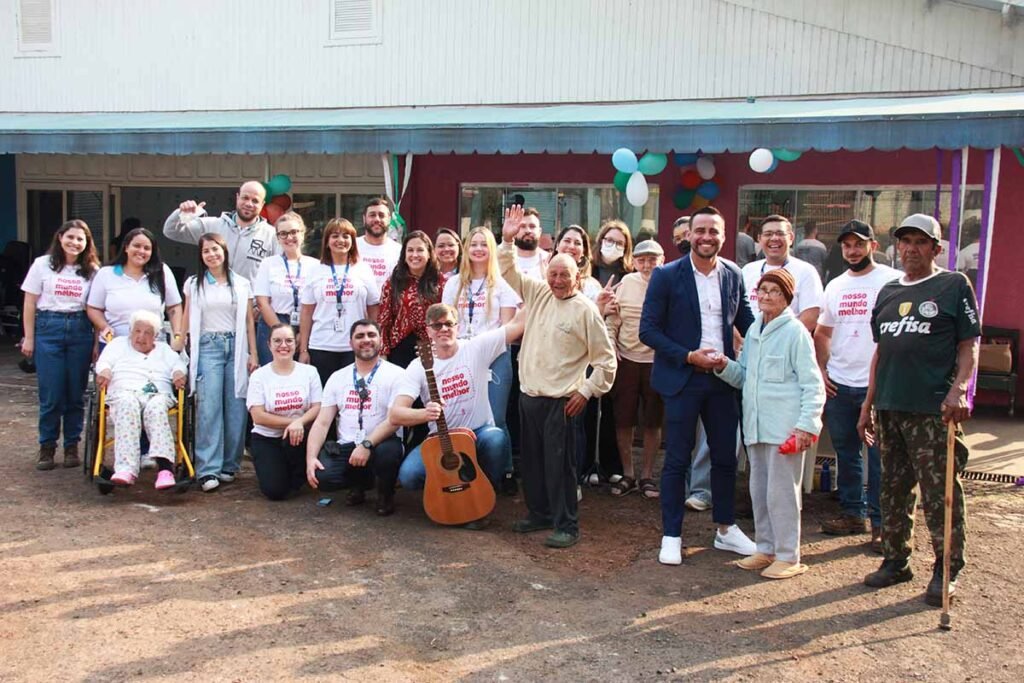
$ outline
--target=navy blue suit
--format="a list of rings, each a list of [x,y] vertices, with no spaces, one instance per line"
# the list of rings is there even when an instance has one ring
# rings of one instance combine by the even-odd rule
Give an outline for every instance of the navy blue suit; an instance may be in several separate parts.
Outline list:
[[[655,270],[651,277],[643,307],[639,330],[640,341],[656,351],[650,384],[665,400],[665,429],[666,455],[662,475],[661,496],[664,536],[681,537],[684,503],[685,479],[695,442],[698,416],[703,422],[710,447],[713,518],[717,524],[730,525],[734,523],[734,495],[736,472],[736,434],[739,416],[736,391],[713,375],[698,372],[685,361],[688,353],[699,349],[702,331],[698,292],[691,258],[687,256]],[[734,360],[733,327],[743,336],[753,321],[739,267],[730,261],[719,258],[716,265],[721,293],[722,326],[720,333],[726,355]]]

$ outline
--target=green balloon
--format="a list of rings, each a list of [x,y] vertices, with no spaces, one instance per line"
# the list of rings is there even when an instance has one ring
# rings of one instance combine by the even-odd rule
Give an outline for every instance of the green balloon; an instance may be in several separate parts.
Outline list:
[[[791,162],[799,159],[802,153],[799,151],[779,148],[781,149],[773,149],[772,152],[775,158],[785,162]]]
[[[656,175],[662,172],[666,166],[668,161],[667,154],[647,153],[639,161],[638,166],[638,170],[647,176]]]
[[[627,184],[631,175],[632,174],[621,172],[616,172],[613,182],[616,189],[620,192],[625,193]]]
[[[684,210],[691,206],[696,195],[696,190],[690,190],[680,187],[673,196],[673,203],[676,208],[680,210]]]

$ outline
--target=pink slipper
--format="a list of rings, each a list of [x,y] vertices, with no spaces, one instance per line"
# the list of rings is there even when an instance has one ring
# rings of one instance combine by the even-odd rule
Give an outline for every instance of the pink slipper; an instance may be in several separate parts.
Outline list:
[[[130,472],[116,472],[110,477],[110,481],[115,484],[125,486],[130,486],[134,484],[137,476]]]
[[[155,490],[163,490],[173,488],[176,484],[174,476],[171,470],[161,470],[158,474],[155,483]]]

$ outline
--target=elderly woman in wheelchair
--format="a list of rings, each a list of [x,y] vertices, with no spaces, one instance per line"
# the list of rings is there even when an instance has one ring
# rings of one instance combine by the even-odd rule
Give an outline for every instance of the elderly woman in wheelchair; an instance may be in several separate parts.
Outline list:
[[[110,408],[114,431],[115,472],[109,479],[113,484],[127,486],[134,484],[139,472],[141,453],[140,445],[141,429],[145,429],[150,445],[149,455],[155,459],[159,470],[155,485],[158,490],[173,488],[176,484],[173,471],[177,447],[168,418],[168,410],[175,405],[175,390],[184,388],[187,378],[187,362],[167,344],[158,340],[162,325],[159,316],[149,311],[141,310],[131,315],[129,336],[116,338],[106,346],[96,363],[96,385],[106,392],[106,401]]]

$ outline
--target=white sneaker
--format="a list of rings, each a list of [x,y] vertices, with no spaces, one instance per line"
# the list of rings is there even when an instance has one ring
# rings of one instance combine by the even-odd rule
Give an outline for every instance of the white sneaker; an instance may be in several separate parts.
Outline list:
[[[728,528],[727,532],[723,534],[717,529],[713,546],[717,549],[736,553],[740,555],[747,556],[754,555],[757,551],[756,544],[749,538],[744,533],[738,526],[734,524]]]
[[[147,454],[141,458],[140,464],[140,468],[144,470],[157,469],[157,464],[155,458],[151,457]]]
[[[588,476],[587,481],[588,485],[592,486],[592,487],[601,485],[600,478],[597,473],[592,473]]]
[[[583,498],[582,489],[582,488],[579,484],[577,487],[577,502],[581,502]]]
[[[216,477],[211,475],[203,478],[201,482],[201,490],[204,492],[210,492],[217,489],[220,485],[220,481]]]
[[[685,500],[685,506],[690,509],[696,511],[705,511],[711,508],[711,503],[697,496],[691,496]]]
[[[659,556],[659,562],[666,565],[680,565],[682,562],[681,545],[681,537],[677,537],[663,536]]]
[[[233,483],[236,479],[236,474],[232,473],[222,472],[215,475],[217,480],[222,483]]]

